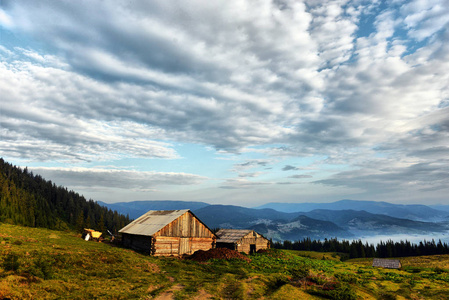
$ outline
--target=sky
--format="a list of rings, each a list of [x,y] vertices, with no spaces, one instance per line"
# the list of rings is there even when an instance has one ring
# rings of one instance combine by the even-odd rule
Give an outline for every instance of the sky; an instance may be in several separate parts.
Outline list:
[[[197,1],[0,0],[0,155],[3,159],[94,200],[111,203],[144,200],[183,200],[254,207],[269,202],[331,202],[343,199],[386,201],[393,203],[449,204],[449,0],[391,1],[339,0],[269,1],[265,0]]]

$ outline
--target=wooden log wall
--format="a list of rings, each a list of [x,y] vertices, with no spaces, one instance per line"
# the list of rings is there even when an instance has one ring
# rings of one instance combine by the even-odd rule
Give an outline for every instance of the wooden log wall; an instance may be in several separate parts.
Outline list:
[[[146,236],[127,234],[123,234],[123,242],[124,246],[149,253],[158,256],[176,256],[186,254],[193,254],[195,251],[202,250],[206,251],[214,247],[216,238],[214,234],[190,212],[186,212],[186,213],[174,220],[152,236]]]
[[[214,239],[212,238],[191,238],[171,237],[159,236],[154,239],[154,256],[168,256],[172,255],[176,256],[186,254],[192,254],[196,251],[201,250],[207,251],[213,247]]]
[[[184,237],[207,238],[213,238],[214,236],[212,232],[203,224],[189,212],[187,212],[166,226],[153,236],[179,237]]]
[[[179,253],[179,243],[180,238],[178,237],[155,237],[154,242],[154,255],[157,256],[168,256],[173,255],[177,256]]]
[[[122,237],[122,242],[125,247],[131,248],[140,251],[149,252],[147,253],[151,254],[151,244],[152,239],[150,236],[146,236],[127,234],[123,234]]]
[[[266,249],[270,247],[270,245],[269,240],[268,240],[262,236],[257,233],[254,232],[249,234],[243,238],[241,240],[237,245],[237,251],[240,252],[244,252],[249,254],[251,250],[251,244],[255,245],[256,249],[254,250],[257,251],[261,249]]]
[[[192,238],[191,245],[191,254],[199,250],[203,250],[205,251],[215,248],[215,239],[213,238]]]

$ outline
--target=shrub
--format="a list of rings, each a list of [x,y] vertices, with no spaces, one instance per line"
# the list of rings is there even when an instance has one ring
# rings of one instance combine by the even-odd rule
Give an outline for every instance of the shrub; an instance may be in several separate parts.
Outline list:
[[[384,292],[379,295],[379,299],[386,300],[396,300],[397,298],[395,294],[391,292]]]
[[[343,273],[336,273],[335,276],[338,279],[343,282],[352,283],[354,284],[357,283],[357,278],[354,274],[345,272]]]
[[[436,267],[432,270],[436,273],[439,274],[447,272],[448,271],[440,267]]]
[[[295,267],[290,270],[289,271],[292,277],[292,280],[299,280],[305,278],[309,275],[310,267],[304,264],[304,265]]]
[[[423,270],[421,268],[412,266],[408,266],[404,268],[403,268],[406,272],[411,273],[419,273]]]
[[[28,271],[33,275],[44,279],[48,279],[52,278],[53,274],[53,265],[54,261],[41,255],[39,255],[34,261],[32,266],[30,267]]]
[[[324,298],[336,300],[357,300],[358,298],[356,294],[353,290],[350,285],[347,284],[337,283],[333,289],[326,289],[328,288],[323,289],[315,288],[307,292],[311,294],[319,296]]]
[[[230,280],[227,281],[222,291],[223,295],[224,295],[225,299],[244,299],[245,291],[245,285],[244,283],[234,279]]]
[[[289,282],[289,280],[287,276],[282,274],[272,274],[272,275],[268,277],[269,282],[268,280],[267,284],[268,290],[272,292],[278,289]]]
[[[354,300],[358,299],[357,295],[356,294],[349,285],[345,284],[339,284],[336,289],[330,292],[331,294],[331,298],[337,300]]]
[[[18,270],[20,266],[19,257],[17,254],[13,253],[8,253],[10,254],[7,254],[2,264],[2,267],[7,271],[16,271]]]
[[[318,274],[320,275],[312,275],[307,277],[308,281],[315,284],[319,285],[323,285],[328,282],[328,278],[325,277],[327,276],[322,275]]]
[[[350,257],[348,253],[341,253],[340,256],[340,261],[344,262],[345,261],[349,259]]]

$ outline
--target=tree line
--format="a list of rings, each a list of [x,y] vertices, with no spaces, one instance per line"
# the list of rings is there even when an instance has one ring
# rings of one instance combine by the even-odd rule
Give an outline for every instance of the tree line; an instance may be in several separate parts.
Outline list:
[[[7,162],[0,158],[0,222],[33,227],[40,227],[59,230],[74,229],[81,232],[85,228],[91,228],[105,233],[109,230],[115,233],[130,222],[129,216],[125,216],[100,205],[91,199],[87,200],[81,195],[73,191],[61,186],[56,186],[52,181],[46,180],[39,175],[35,175],[26,168],[22,169]]]
[[[449,254],[449,245],[441,241],[435,242],[435,240],[427,241],[425,240],[418,243],[412,243],[406,240],[404,241],[396,242],[389,240],[385,242],[381,241],[376,245],[372,244],[364,243],[360,240],[355,240],[351,241],[345,240],[337,240],[337,238],[318,240],[312,240],[309,238],[305,238],[297,241],[290,241],[276,242],[272,243],[273,248],[295,250],[309,251],[326,252],[337,252],[347,254],[349,258],[361,258],[372,257],[385,258],[396,257],[419,256],[428,255]]]

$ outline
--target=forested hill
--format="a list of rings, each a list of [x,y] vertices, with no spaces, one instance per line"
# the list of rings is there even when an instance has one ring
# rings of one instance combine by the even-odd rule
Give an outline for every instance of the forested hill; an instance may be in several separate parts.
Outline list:
[[[105,232],[108,230],[115,232],[129,223],[129,217],[120,214],[105,207],[101,206],[92,200],[87,200],[76,192],[67,190],[67,188],[56,185],[50,181],[46,180],[39,175],[35,175],[26,169],[22,169],[4,161],[1,157],[0,160],[0,222],[3,222],[33,227],[39,227],[62,230],[65,229],[76,229],[78,232],[84,228],[90,228]]]

